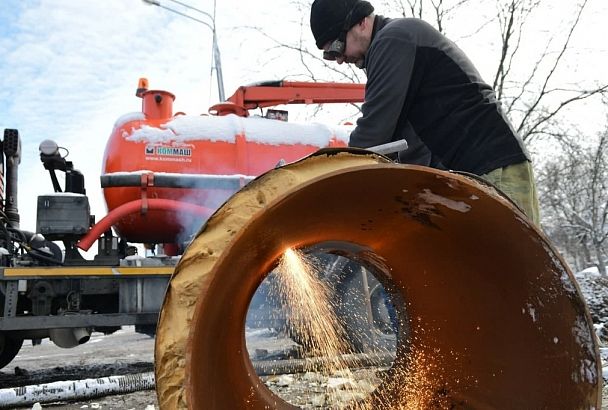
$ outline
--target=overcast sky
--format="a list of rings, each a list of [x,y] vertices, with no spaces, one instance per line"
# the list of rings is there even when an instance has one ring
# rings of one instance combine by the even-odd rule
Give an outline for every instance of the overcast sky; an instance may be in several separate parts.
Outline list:
[[[23,228],[35,229],[35,196],[52,192],[51,182],[38,159],[38,144],[45,139],[53,139],[70,150],[69,159],[85,174],[87,191],[92,198],[92,210],[99,220],[106,212],[100,195],[99,178],[104,147],[116,119],[124,114],[140,110],[142,101],[134,96],[138,77],[147,76],[153,89],[165,89],[176,94],[175,110],[193,114],[204,113],[217,99],[215,80],[210,78],[211,48],[211,32],[207,27],[138,0],[0,0],[0,129],[15,128],[20,130],[24,153],[20,170],[19,202]],[[269,51],[273,43],[246,25],[263,27],[268,35],[287,41],[300,39],[300,20],[308,21],[308,12],[302,13],[288,0],[219,0],[217,4],[217,22],[226,94],[230,95],[239,85],[304,72],[297,56]],[[560,75],[607,81],[608,54],[605,42],[608,11],[606,0],[589,0],[589,5],[574,43],[568,72]],[[456,20],[449,21],[448,32],[471,57],[489,82],[496,59],[496,42],[490,41],[491,34],[473,39],[466,37],[481,19],[481,15],[494,12],[490,10],[474,10]],[[561,0],[554,0],[555,5],[543,12],[543,20],[535,23],[539,37],[552,37],[572,14],[572,8],[566,9]],[[605,123],[604,114],[595,109],[579,111],[576,115],[587,125]],[[213,0],[182,0],[204,11],[213,12]],[[304,31],[304,46],[317,53],[309,32]],[[378,13],[390,15],[380,2],[375,2]],[[531,47],[526,49],[532,62],[537,52]],[[160,0],[166,5],[180,9],[167,0]]]

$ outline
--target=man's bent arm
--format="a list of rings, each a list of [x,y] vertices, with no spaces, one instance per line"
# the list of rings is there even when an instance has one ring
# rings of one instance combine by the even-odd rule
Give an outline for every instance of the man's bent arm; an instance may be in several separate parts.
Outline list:
[[[349,145],[352,146],[365,148],[386,143],[392,140],[399,117],[402,112],[405,99],[408,91],[413,68],[416,51],[415,44],[393,36],[383,36],[375,41],[369,51],[367,62],[368,79],[365,94],[365,102],[362,107],[362,116],[357,122],[357,126],[351,134]]]

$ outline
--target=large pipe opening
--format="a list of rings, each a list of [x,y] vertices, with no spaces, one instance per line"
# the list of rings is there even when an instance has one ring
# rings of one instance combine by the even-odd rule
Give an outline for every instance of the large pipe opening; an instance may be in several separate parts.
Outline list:
[[[297,406],[322,406],[326,408],[338,408],[368,400],[372,392],[379,386],[394,362],[398,335],[407,335],[404,305],[394,303],[386,273],[374,271],[375,267],[365,266],[350,257],[357,245],[344,242],[332,242],[297,250],[290,249],[281,257],[276,266],[264,279],[254,294],[247,313],[246,332],[247,351],[260,380],[275,394],[288,403]],[[406,337],[401,336],[399,341],[406,346]]]
[[[407,344],[400,343],[393,366],[384,382],[375,390],[367,408],[599,408],[601,380],[599,358],[591,321],[572,275],[545,237],[509,202],[495,192],[465,177],[422,167],[382,163],[329,169],[314,174],[315,168],[338,159],[331,155],[323,160],[315,157],[270,173],[268,177],[252,183],[242,197],[232,198],[210,221],[186,253],[170,286],[161,317],[156,348],[159,401],[185,407],[228,409],[294,408],[260,382],[248,357],[244,332],[246,313],[255,290],[288,248],[303,249],[326,243],[351,243],[357,245],[349,257],[383,274],[406,310]],[[245,195],[260,203],[259,210],[237,222],[238,210]],[[190,333],[183,343],[167,347],[180,322],[189,323]],[[295,174],[309,172],[314,175],[301,183],[291,183]],[[220,247],[214,241],[221,231],[229,236]],[[189,293],[196,294],[195,307],[186,308]],[[183,377],[179,374],[180,357],[185,357]],[[182,390],[171,388],[185,382]]]

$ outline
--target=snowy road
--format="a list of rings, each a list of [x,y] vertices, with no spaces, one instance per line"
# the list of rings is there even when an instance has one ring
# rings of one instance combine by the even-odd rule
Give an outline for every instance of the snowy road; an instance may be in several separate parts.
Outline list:
[[[148,372],[153,371],[154,339],[148,336],[136,333],[133,327],[127,327],[107,336],[94,332],[89,342],[72,349],[61,349],[47,339],[37,346],[32,346],[28,341],[24,344],[17,357],[5,368],[0,371],[0,389],[59,381],[106,377],[108,376]],[[100,409],[120,409],[149,410],[158,407],[154,390],[67,403],[46,404],[42,407],[58,410],[70,410],[91,408]],[[253,354],[263,355],[263,358],[272,358],[290,351],[295,344],[290,339],[272,337],[267,330],[247,331],[247,348]]]
[[[41,345],[33,346],[27,341],[13,362],[0,371],[0,388],[4,388],[66,380],[75,380],[125,374],[148,372],[153,370],[153,357],[154,339],[148,336],[136,333],[133,327],[127,327],[109,336],[94,333],[88,343],[72,349],[60,349],[47,339]],[[157,403],[154,391],[144,391],[126,395],[95,399],[72,403],[59,403],[52,405],[46,404],[42,407],[59,410],[95,408],[102,409],[153,409]]]

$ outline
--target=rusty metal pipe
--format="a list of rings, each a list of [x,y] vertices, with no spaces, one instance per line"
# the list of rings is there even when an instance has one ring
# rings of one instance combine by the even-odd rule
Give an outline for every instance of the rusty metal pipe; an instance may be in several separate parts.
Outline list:
[[[407,408],[409,402],[424,393],[427,407],[440,402],[440,407],[489,408],[599,408],[601,385],[600,361],[591,321],[571,272],[541,232],[517,208],[493,190],[466,177],[424,167],[397,165],[374,158],[373,162],[356,155],[320,155],[269,173],[232,198],[207,224],[182,259],[168,289],[156,339],[157,391],[161,407],[224,409],[294,408],[271,392],[257,377],[246,350],[244,332],[245,316],[253,293],[287,247],[309,247],[323,243],[346,243],[352,246],[337,250],[369,267],[404,302],[396,306],[401,318],[408,318],[406,336],[401,338],[390,377],[372,395],[383,408]],[[425,378],[424,392],[413,391],[407,386],[412,377]],[[237,218],[234,213],[254,204],[246,217]]]

